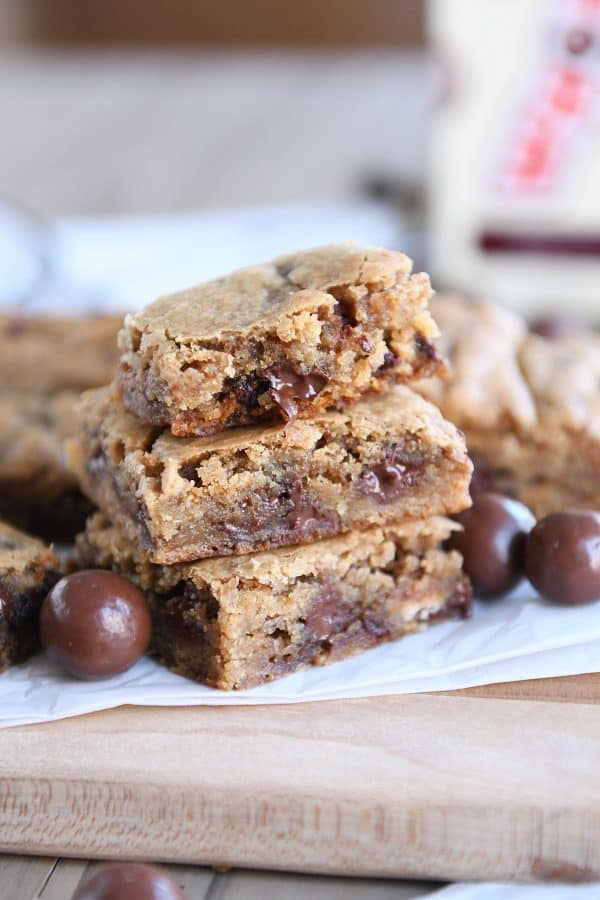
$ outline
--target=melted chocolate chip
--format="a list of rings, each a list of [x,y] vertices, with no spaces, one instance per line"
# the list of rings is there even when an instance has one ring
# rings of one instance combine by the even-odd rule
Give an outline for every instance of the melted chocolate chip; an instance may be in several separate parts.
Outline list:
[[[396,357],[391,350],[387,350],[384,355],[383,363],[381,367],[383,370],[388,369],[394,366],[396,362]]]
[[[434,344],[421,334],[417,334],[415,341],[416,348],[419,354],[424,356],[433,361],[439,361],[440,357],[437,349]]]
[[[415,458],[403,455],[393,447],[389,458],[379,463],[365,466],[359,476],[359,489],[362,493],[375,496],[381,503],[391,503],[406,490],[415,486],[422,477],[424,470],[424,462],[422,458]]]
[[[218,600],[207,590],[199,592],[184,582],[178,585],[174,592],[160,607],[159,616],[161,623],[161,627],[168,629],[171,634],[201,634],[205,631],[208,624],[215,621],[218,617],[219,607]]]
[[[378,615],[372,612],[365,612],[359,622],[364,633],[375,640],[380,641],[391,634],[391,623],[386,621],[384,617],[384,613],[380,611]]]
[[[180,477],[192,483],[197,487],[202,486],[202,481],[197,472],[197,466],[189,464],[182,466],[177,470]]]
[[[353,612],[349,603],[345,601],[341,589],[336,585],[330,584],[323,587],[311,606],[306,617],[306,627],[311,634],[311,638],[318,641],[327,639],[347,626],[353,620]]]
[[[472,592],[469,582],[466,580],[459,583],[452,594],[440,609],[429,615],[427,621],[432,623],[446,620],[450,618],[469,618],[472,613]]]
[[[287,494],[287,498],[291,504],[291,511],[286,515],[285,524],[292,529],[301,529],[307,526],[311,522],[317,520],[319,516],[315,506],[305,497],[300,480],[296,480],[291,489]]]
[[[289,421],[294,420],[297,415],[298,409],[296,401],[312,400],[320,393],[329,381],[328,377],[316,369],[305,374],[297,372],[290,364],[282,364],[273,368],[267,376],[270,386],[269,392],[272,399],[279,407]]]

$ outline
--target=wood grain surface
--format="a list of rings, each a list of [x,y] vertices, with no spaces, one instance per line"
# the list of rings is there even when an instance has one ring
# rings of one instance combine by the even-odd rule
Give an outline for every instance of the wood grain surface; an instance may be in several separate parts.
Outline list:
[[[600,677],[588,676],[444,694],[418,695],[286,706],[166,709],[128,707],[45,725],[0,731],[0,848],[12,852],[115,858],[119,857],[342,874],[447,879],[548,879],[587,880],[600,877]]]

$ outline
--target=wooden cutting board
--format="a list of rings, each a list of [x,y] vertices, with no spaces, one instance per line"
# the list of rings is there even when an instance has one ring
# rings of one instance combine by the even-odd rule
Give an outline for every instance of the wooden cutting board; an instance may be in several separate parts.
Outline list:
[[[600,878],[600,676],[580,676],[482,688],[459,692],[282,706],[166,709],[129,707],[50,724],[0,731],[0,847],[3,851],[109,858],[141,858],[316,872],[450,879],[550,879],[587,880]]]

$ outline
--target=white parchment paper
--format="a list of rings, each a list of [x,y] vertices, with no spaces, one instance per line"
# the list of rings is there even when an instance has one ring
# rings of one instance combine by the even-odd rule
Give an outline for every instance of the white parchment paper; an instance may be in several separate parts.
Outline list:
[[[306,669],[258,688],[235,692],[224,692],[205,687],[175,675],[152,660],[145,658],[128,672],[113,679],[96,682],[80,682],[62,673],[41,654],[25,665],[12,668],[0,676],[0,727],[53,720],[122,705],[240,705],[290,703],[464,688],[476,685],[598,671],[600,663],[600,602],[579,608],[560,607],[545,603],[526,585],[508,597],[493,603],[476,603],[472,619],[437,624],[420,633],[379,647],[334,665]]]

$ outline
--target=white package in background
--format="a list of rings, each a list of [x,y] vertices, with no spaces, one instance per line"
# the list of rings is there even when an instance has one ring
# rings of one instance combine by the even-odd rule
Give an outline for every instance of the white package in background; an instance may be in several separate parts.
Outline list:
[[[455,288],[511,305],[526,313],[567,310],[597,321],[600,317],[600,0],[429,0],[429,33],[439,78],[437,104],[434,111],[428,193],[431,240],[431,274],[437,286]]]

